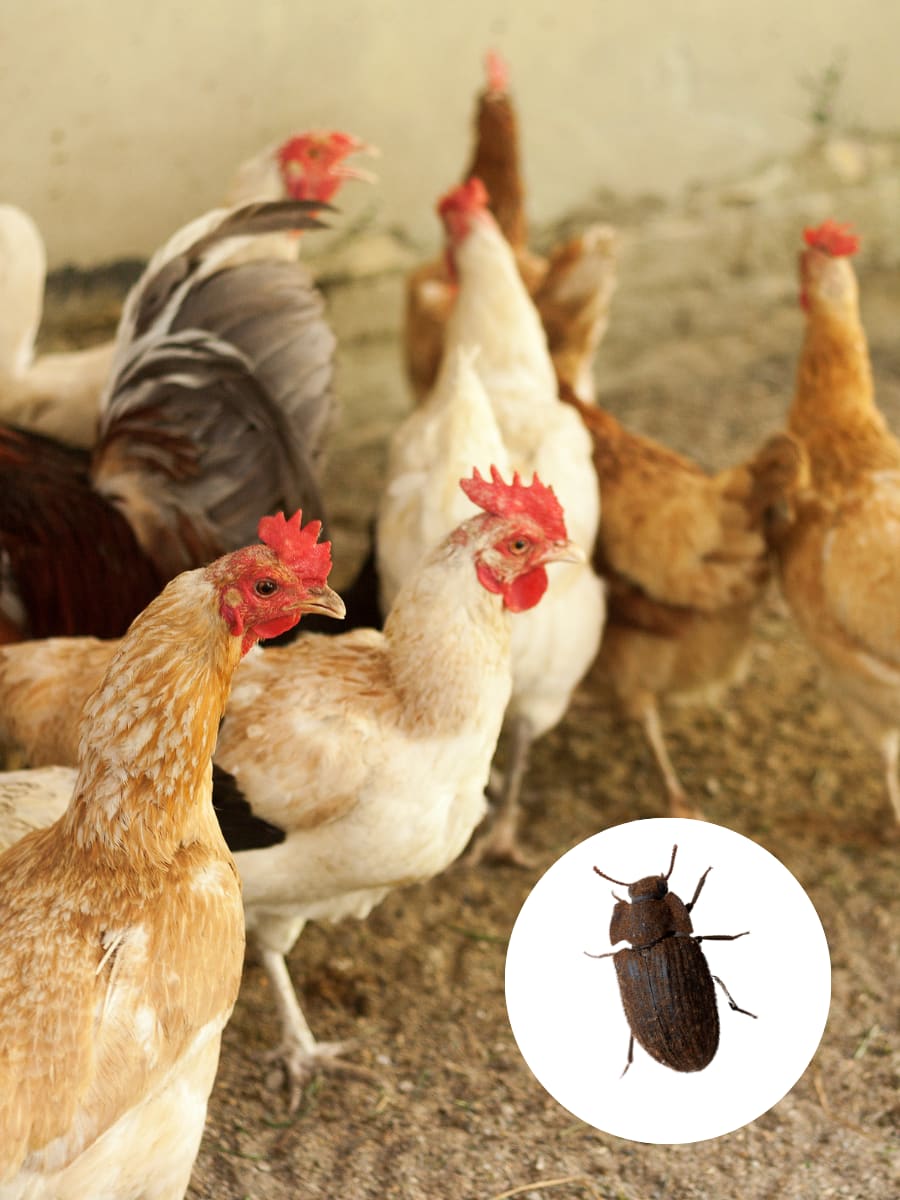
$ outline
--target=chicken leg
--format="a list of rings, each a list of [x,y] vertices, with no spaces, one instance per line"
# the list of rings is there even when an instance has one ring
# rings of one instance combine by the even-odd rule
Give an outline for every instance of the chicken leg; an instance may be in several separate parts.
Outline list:
[[[299,1107],[305,1085],[319,1072],[328,1071],[345,1074],[370,1082],[378,1082],[378,1075],[368,1069],[339,1057],[353,1046],[352,1042],[321,1042],[316,1040],[304,1015],[288,970],[284,954],[259,943],[259,951],[262,964],[272,984],[282,1030],[282,1037],[278,1047],[264,1056],[270,1061],[280,1061],[284,1066],[289,1095],[289,1112],[294,1113]]]
[[[667,750],[657,707],[652,700],[644,706],[640,717],[644,732],[664,781],[671,817],[703,819],[702,811],[691,804],[672,763]]]

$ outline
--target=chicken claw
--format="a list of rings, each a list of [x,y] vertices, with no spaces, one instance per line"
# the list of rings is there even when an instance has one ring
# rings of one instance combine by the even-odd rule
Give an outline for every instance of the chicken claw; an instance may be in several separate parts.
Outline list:
[[[517,837],[517,813],[511,814],[512,819],[504,819],[511,815],[505,813],[500,815],[486,832],[474,838],[469,849],[462,859],[463,864],[467,866],[477,866],[485,862],[496,863],[506,863],[525,869],[533,869],[539,864],[520,847]]]
[[[355,1046],[354,1041],[332,1042],[313,1042],[311,1047],[302,1043],[290,1035],[275,1049],[264,1054],[264,1061],[280,1063],[283,1068],[283,1080],[289,1091],[288,1111],[292,1116],[299,1108],[305,1087],[319,1074],[329,1072],[346,1076],[382,1086],[382,1081],[376,1072],[340,1057]]]

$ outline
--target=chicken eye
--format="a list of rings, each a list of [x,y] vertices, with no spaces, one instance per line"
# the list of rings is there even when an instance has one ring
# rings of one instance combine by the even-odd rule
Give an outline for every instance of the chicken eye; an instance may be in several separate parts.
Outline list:
[[[530,542],[525,537],[520,537],[513,540],[509,543],[509,549],[512,554],[519,556],[523,555],[530,547]]]
[[[261,597],[268,597],[274,594],[278,589],[278,585],[273,579],[265,578],[257,581],[254,587],[256,594]]]

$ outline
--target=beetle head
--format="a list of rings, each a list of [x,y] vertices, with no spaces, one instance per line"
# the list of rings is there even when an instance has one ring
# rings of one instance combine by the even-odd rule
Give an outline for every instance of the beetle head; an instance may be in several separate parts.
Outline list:
[[[629,896],[633,901],[650,900],[660,900],[668,893],[667,876],[656,875],[643,878],[629,885],[628,890]]]
[[[676,853],[678,848],[676,843],[673,849],[669,868],[665,875],[654,875],[648,876],[631,883],[615,879],[601,871],[595,865],[594,872],[611,882],[628,888],[629,897],[634,901],[647,900],[661,900],[668,892],[667,882],[673,870]]]

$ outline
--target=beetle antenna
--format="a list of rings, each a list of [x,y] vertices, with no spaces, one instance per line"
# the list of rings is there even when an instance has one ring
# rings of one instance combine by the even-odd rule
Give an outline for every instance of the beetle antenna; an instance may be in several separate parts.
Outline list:
[[[629,883],[617,880],[601,871],[595,865],[593,869],[597,874],[611,882],[620,886],[628,887],[632,886]]]
[[[672,855],[670,865],[668,871],[664,877],[665,880],[668,880],[672,873],[674,866],[675,858],[678,847],[676,843],[673,847]]]

